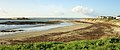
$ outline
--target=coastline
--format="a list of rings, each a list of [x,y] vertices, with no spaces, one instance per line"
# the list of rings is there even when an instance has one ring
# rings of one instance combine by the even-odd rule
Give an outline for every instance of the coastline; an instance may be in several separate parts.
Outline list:
[[[25,32],[14,34],[2,36],[1,35],[0,40],[4,40],[15,39],[22,39],[30,37],[34,37],[47,34],[52,33],[65,32],[74,30],[86,27],[91,25],[92,24],[81,23],[77,23],[69,21],[64,21],[62,22],[67,22],[74,23],[74,25],[70,26],[66,26],[62,27],[54,28],[46,30],[34,32]],[[71,30],[71,28],[72,28],[72,29]]]
[[[92,40],[101,39],[113,37],[119,37],[120,35],[120,31],[116,29],[120,29],[120,26],[107,23],[97,22],[91,21],[93,22],[82,20],[74,20],[70,21],[72,20],[68,20],[64,21],[64,20],[61,22],[67,22],[74,23],[74,25],[70,26],[68,26],[56,28],[51,29],[42,31],[32,32],[21,33],[7,36],[0,37],[1,38],[0,40],[7,41],[11,43],[18,43],[23,42],[21,43],[28,42],[67,42],[79,40]]]
[[[12,34],[23,33],[30,32],[41,31],[48,30],[54,28],[60,27],[69,26],[73,25],[73,23],[64,22],[60,22],[60,20],[58,24],[48,24],[50,25],[46,24],[42,25],[42,24],[28,25],[4,25],[0,27],[2,28],[3,26],[3,30],[1,28],[0,31],[0,36],[8,35]],[[59,21],[49,21],[47,22],[51,22],[54,23]],[[4,29],[5,28],[6,26],[6,29]]]

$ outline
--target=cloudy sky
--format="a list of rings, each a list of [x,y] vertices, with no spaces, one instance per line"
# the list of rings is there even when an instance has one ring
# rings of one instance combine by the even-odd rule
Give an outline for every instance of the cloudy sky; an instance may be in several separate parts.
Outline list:
[[[0,17],[24,17],[22,16],[27,17],[61,17],[74,18],[72,17],[77,18],[92,17],[94,17],[100,15],[120,15],[120,1],[118,0],[0,0]]]

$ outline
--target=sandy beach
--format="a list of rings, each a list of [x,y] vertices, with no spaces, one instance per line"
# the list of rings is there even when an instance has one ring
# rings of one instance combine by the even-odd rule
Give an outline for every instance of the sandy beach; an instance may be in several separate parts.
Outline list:
[[[112,37],[116,37],[120,35],[120,31],[117,29],[120,29],[120,26],[106,23],[97,22],[93,22],[79,21],[63,21],[66,22],[70,22],[75,24],[71,26],[68,26],[62,27],[46,30],[42,31],[32,32],[20,33],[11,35],[5,36],[0,37],[1,40],[3,40],[11,42],[16,42],[14,43],[21,42],[56,42],[54,41],[59,42],[66,42],[80,40],[91,40],[105,38]]]
[[[72,31],[72,30],[75,30],[80,28],[84,28],[84,27],[90,26],[91,24],[87,24],[87,23],[76,23],[76,22],[66,21],[66,22],[71,22],[71,23],[74,23],[74,25],[71,26],[65,26],[65,27],[53,28],[54,29],[44,30],[44,31],[37,31],[37,32],[35,32],[33,31],[33,32],[23,32],[23,33],[17,33],[18,34],[6,35],[6,36],[1,36],[0,39],[4,39],[5,41],[6,39],[22,39],[22,38],[26,38],[27,37],[28,38],[28,37],[35,37],[35,36],[40,36],[40,35],[49,34],[49,33],[67,32],[67,31]],[[65,22],[65,21],[64,21]],[[71,29],[72,28],[72,29]]]

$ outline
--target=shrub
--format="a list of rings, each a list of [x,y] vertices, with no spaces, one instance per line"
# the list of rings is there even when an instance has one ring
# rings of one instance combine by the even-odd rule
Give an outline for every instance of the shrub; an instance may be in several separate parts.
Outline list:
[[[3,45],[1,46],[0,44],[0,50],[120,50],[120,41],[119,43],[120,39],[120,38],[108,38],[110,39],[106,39],[94,40],[82,40],[78,41],[66,42],[65,43],[61,42],[45,42],[31,43],[27,43],[12,45]]]

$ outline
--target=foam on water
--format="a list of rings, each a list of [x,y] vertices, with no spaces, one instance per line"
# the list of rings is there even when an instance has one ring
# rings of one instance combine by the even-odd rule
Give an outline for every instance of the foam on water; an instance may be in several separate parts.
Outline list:
[[[63,23],[50,25],[41,26],[33,27],[36,25],[6,25],[8,26],[4,25],[0,25],[2,28],[6,29],[10,28],[9,29],[13,28],[17,28],[14,30],[25,30],[23,31],[11,32],[0,32],[0,36],[6,35],[19,33],[22,32],[29,32],[40,31],[47,30],[60,27],[69,26],[73,25],[73,23],[69,23],[65,22]],[[25,27],[25,28],[24,29],[24,27]]]

